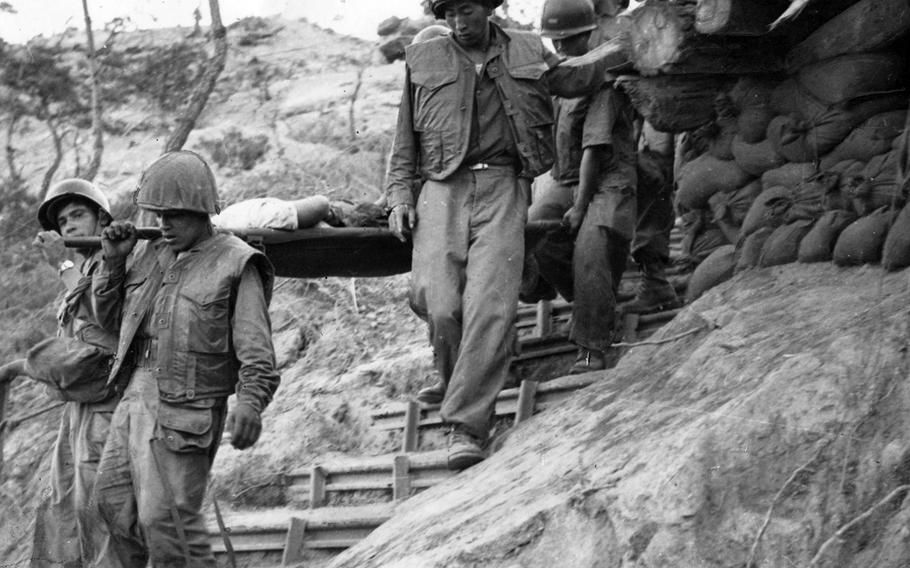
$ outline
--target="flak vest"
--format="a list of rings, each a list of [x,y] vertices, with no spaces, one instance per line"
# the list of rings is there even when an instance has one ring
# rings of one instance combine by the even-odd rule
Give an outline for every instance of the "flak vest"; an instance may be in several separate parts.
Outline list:
[[[421,172],[426,178],[441,181],[450,176],[461,166],[468,149],[477,76],[474,66],[461,55],[452,37],[441,37],[406,47],[406,58],[412,85],[413,124],[419,140]],[[538,35],[510,29],[508,33],[499,31],[503,44],[503,54],[487,64],[487,72],[497,85],[521,161],[521,176],[534,177],[550,169],[554,158],[554,144],[552,132],[553,116],[552,101],[544,76],[550,67],[542,57],[543,47]]]
[[[115,362],[109,380],[114,380],[124,364],[130,360],[129,351],[137,332],[146,316],[157,331],[157,351],[153,368],[161,400],[176,403],[230,396],[236,388],[239,365],[232,347],[231,323],[237,284],[246,265],[250,262],[258,271],[267,295],[272,288],[273,270],[265,256],[235,236],[219,233],[204,241],[197,250],[175,260],[172,252],[161,242],[150,243],[137,253],[136,261],[126,274],[122,323]],[[151,313],[157,296],[162,311]]]

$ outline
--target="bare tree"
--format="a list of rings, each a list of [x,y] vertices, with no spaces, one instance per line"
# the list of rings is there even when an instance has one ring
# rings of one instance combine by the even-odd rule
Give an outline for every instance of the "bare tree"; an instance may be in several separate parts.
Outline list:
[[[91,20],[88,8],[87,0],[82,0],[87,38],[90,88],[91,92],[92,130],[93,138],[93,154],[86,171],[81,174],[83,178],[90,181],[94,180],[100,168],[104,148],[103,139],[103,126],[102,111],[97,74],[97,66],[95,46]]]
[[[22,116],[21,111],[14,109],[9,116],[9,121],[7,126],[5,150],[5,154],[8,167],[10,180],[13,185],[18,185],[22,182],[21,169],[16,166],[15,159],[15,155],[16,151],[13,145],[13,138],[18,122]]]
[[[214,40],[215,48],[214,54],[208,61],[199,81],[193,90],[188,101],[177,120],[176,127],[169,137],[165,145],[165,152],[180,150],[184,145],[198,118],[204,109],[208,99],[214,89],[217,80],[224,68],[227,56],[228,46],[226,35],[226,30],[221,21],[219,0],[208,0],[211,14],[211,32]]]
[[[55,118],[49,116],[45,118],[45,123],[51,135],[55,151],[55,157],[52,163],[46,170],[42,181],[40,195],[45,195],[50,186],[52,180],[62,161],[63,155],[62,136]]]

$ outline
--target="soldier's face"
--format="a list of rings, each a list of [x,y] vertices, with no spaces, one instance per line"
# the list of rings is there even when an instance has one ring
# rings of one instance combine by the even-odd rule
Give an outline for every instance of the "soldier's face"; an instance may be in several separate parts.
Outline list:
[[[465,47],[481,47],[486,42],[489,32],[489,24],[488,19],[492,12],[485,4],[470,0],[462,0],[449,3],[445,7],[445,19],[448,25],[453,31],[454,37],[459,44]]]
[[[207,215],[179,210],[166,210],[155,213],[165,243],[176,253],[187,251],[201,243],[212,234],[211,224]]]
[[[567,56],[580,56],[586,54],[589,50],[588,45],[590,36],[590,32],[585,32],[580,34],[576,34],[562,39],[554,39],[553,43],[556,50],[559,54]]]
[[[90,206],[77,200],[78,201],[72,201],[62,206],[56,214],[56,218],[59,228],[59,233],[64,237],[78,237],[95,236],[100,234],[102,228],[99,222],[98,217]]]

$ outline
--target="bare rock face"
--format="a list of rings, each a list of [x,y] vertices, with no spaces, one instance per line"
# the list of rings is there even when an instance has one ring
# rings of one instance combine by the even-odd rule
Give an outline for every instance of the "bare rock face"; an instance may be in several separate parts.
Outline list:
[[[336,567],[595,567],[771,567],[792,566],[897,568],[910,565],[910,500],[905,500],[910,476],[910,402],[906,354],[910,308],[907,272],[887,274],[878,267],[844,269],[820,265],[795,265],[742,273],[692,304],[653,339],[673,339],[663,344],[632,348],[615,368],[563,406],[546,411],[513,430],[493,457],[402,505],[392,519],[334,562]],[[830,539],[839,528],[857,519],[840,541]]]

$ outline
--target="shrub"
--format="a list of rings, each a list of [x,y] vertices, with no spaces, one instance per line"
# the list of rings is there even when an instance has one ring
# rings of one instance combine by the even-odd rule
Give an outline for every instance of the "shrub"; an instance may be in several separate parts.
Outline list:
[[[230,128],[221,139],[210,140],[204,138],[198,143],[206,152],[218,167],[228,167],[245,170],[251,170],[260,159],[264,156],[268,149],[268,138],[264,135],[258,135],[251,137],[246,137],[238,129]]]

